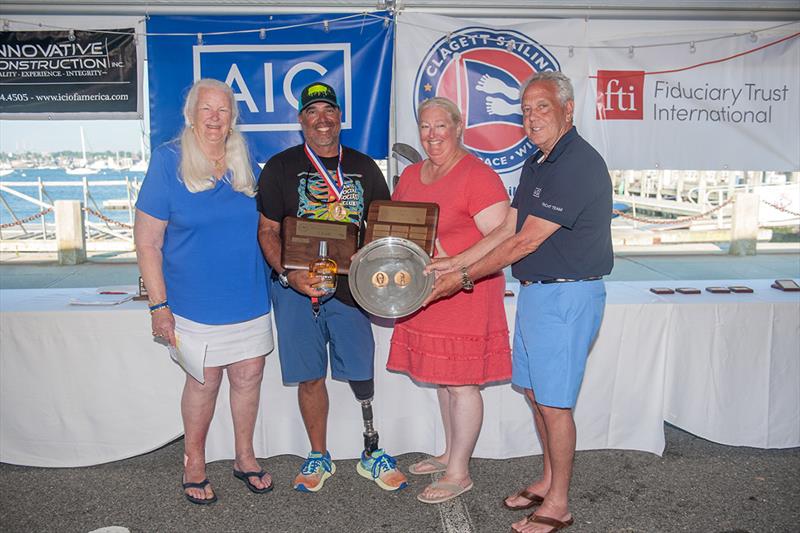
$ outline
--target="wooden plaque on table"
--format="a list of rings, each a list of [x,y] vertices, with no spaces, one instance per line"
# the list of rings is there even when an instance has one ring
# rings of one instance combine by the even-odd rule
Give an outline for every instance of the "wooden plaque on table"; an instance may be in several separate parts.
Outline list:
[[[434,251],[439,210],[438,204],[433,203],[390,201],[381,201],[372,201],[369,209],[364,244],[383,237],[399,237],[412,241],[425,251],[431,257]]]
[[[328,256],[337,263],[339,273],[348,274],[351,258],[357,252],[358,234],[358,228],[355,224],[330,221],[309,219],[294,217],[285,217],[281,226],[282,248],[282,267],[289,269],[308,269],[309,263],[318,257],[319,241],[326,241],[328,248]]]

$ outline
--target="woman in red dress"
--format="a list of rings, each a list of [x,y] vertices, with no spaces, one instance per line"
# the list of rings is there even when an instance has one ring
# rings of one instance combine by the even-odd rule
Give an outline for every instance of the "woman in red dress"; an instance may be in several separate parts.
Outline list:
[[[395,324],[387,369],[405,373],[418,382],[436,384],[446,441],[444,453],[412,465],[409,471],[413,474],[445,473],[438,481],[427,486],[417,499],[426,503],[439,503],[452,499],[473,487],[469,472],[469,462],[481,428],[483,416],[482,384],[511,379],[511,364],[508,330],[503,300],[505,285],[504,276],[500,273],[475,283],[473,290],[460,292],[449,298],[437,301]],[[503,221],[509,206],[508,195],[499,176],[479,159],[469,153],[462,145],[463,121],[457,106],[446,98],[436,97],[421,103],[418,115],[420,141],[428,158],[405,169],[393,195],[394,200],[438,203],[440,207],[436,248],[438,256],[455,255],[469,248]]]

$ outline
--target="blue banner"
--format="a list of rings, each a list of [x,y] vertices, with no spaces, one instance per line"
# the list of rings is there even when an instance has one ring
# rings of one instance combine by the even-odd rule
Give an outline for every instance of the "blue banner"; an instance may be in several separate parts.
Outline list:
[[[387,158],[392,65],[393,25],[387,12],[354,15],[275,15],[255,17],[151,16],[147,22],[147,39],[150,109],[151,146],[155,147],[176,137],[183,126],[182,105],[191,83],[201,78],[215,78],[230,84],[236,96],[240,114],[239,124],[258,162],[263,163],[273,155],[303,141],[297,115],[297,101],[302,88],[315,81],[323,81],[335,88],[342,112],[342,143],[378,159]]]

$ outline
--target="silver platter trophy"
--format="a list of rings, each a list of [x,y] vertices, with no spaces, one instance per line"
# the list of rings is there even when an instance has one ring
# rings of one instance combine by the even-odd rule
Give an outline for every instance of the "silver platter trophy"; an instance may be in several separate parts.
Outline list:
[[[350,290],[357,303],[365,310],[374,315],[385,318],[400,318],[411,314],[420,308],[424,299],[433,291],[434,275],[424,275],[423,270],[431,261],[427,253],[415,243],[403,238],[390,236],[374,240],[363,247],[355,255],[351,263],[348,279]]]

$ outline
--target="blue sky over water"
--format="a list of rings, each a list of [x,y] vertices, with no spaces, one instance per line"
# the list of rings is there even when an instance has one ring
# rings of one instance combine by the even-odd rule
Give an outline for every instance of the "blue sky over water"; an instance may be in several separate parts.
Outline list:
[[[37,121],[0,120],[0,152],[5,154],[12,153],[16,154],[28,151],[44,153],[66,150],[81,151],[80,127],[83,126],[87,152],[115,151],[127,151],[139,153],[140,149],[140,137],[144,130],[144,122],[140,120],[93,120],[89,121],[67,120]],[[149,148],[149,143],[145,134],[145,148]]]

